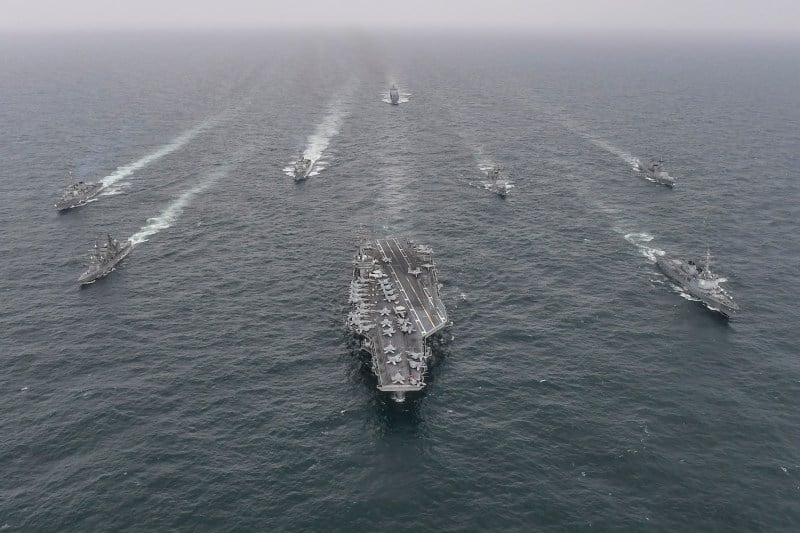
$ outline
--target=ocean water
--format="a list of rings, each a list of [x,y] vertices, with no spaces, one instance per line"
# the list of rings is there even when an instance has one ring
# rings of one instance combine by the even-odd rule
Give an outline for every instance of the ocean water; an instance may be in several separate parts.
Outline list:
[[[18,531],[175,530],[601,530],[796,531],[800,525],[799,202],[800,93],[799,44],[789,42],[551,36],[329,33],[3,35],[0,43],[0,530]],[[435,343],[436,357],[426,394],[398,406],[382,396],[344,330],[352,254],[358,233],[407,236],[434,247],[452,325]],[[660,275],[651,259],[658,250],[698,258],[708,246],[742,312],[729,323],[688,299]],[[76,283],[92,242],[106,233],[136,242],[133,252],[113,274],[82,290]],[[51,207],[71,170],[78,179],[101,180],[109,187],[91,204],[61,215]],[[660,155],[679,182],[674,191],[651,184],[632,169],[632,161]],[[485,167],[499,163],[515,187],[505,201],[478,187]],[[299,185],[283,172],[302,153],[318,162],[314,175]],[[398,107],[383,102],[389,84],[398,83],[405,101]]]

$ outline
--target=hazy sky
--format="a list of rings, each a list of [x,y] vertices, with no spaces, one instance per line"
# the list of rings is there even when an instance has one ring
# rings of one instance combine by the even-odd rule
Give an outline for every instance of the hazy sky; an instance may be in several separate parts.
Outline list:
[[[530,28],[620,30],[690,30],[705,29],[715,31],[753,30],[761,32],[800,33],[800,0],[385,0],[0,0],[0,28],[7,30],[98,28],[211,28],[323,26],[384,27]]]

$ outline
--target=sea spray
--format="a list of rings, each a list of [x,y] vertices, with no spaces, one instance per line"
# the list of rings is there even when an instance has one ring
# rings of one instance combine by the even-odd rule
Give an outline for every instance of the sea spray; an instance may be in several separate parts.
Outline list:
[[[640,160],[634,156],[615,146],[603,139],[598,138],[586,131],[586,128],[575,121],[561,117],[558,121],[564,128],[581,137],[598,147],[616,156],[630,165],[635,170],[640,170]]]
[[[332,138],[336,136],[338,133],[346,114],[341,101],[337,100],[330,105],[329,112],[324,118],[316,127],[314,133],[308,136],[307,143],[302,156],[303,158],[311,160],[312,164],[312,169],[308,176],[315,176],[325,169],[325,162],[322,158]],[[294,161],[282,170],[284,173],[290,176],[294,176]]]
[[[655,263],[657,256],[664,254],[663,250],[647,246],[647,243],[653,240],[653,236],[646,233],[628,233],[624,235],[625,240],[637,247],[638,250],[646,257]]]
[[[206,179],[184,192],[169,205],[159,216],[147,219],[147,224],[128,239],[135,245],[144,242],[151,236],[157,233],[163,229],[169,228],[177,219],[185,208],[197,194],[201,193],[217,181],[226,172],[221,170],[212,174]]]
[[[590,142],[595,145],[618,157],[630,165],[635,170],[639,170],[640,166],[640,162],[639,159],[624,151],[616,147],[604,140],[595,138],[584,134],[580,134]]]
[[[332,138],[339,133],[339,129],[344,117],[344,111],[339,103],[334,103],[331,107],[329,112],[320,124],[316,127],[315,132],[308,137],[307,145],[304,151],[304,157],[316,162],[320,159],[327,148]]]

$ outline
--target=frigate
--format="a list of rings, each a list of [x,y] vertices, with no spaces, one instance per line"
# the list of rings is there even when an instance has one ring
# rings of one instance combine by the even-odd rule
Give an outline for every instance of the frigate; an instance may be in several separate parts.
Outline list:
[[[353,264],[354,268],[349,295],[351,307],[346,324],[359,340],[361,349],[371,355],[372,370],[377,377],[379,390],[390,393],[395,401],[402,402],[408,393],[420,392],[425,386],[427,363],[433,352],[425,340],[448,324],[447,313],[439,292],[437,272],[431,249],[403,238],[361,240]]]
[[[487,181],[485,184],[485,188],[504,198],[513,186],[508,180],[500,179],[501,168],[498,166],[494,166],[487,171]]]
[[[89,284],[106,275],[113,271],[118,264],[129,254],[133,247],[133,243],[129,240],[122,244],[108,235],[105,243],[100,245],[96,242],[91,254],[88,269],[77,280],[83,285]]]
[[[294,165],[294,179],[297,181],[303,180],[307,178],[311,171],[313,164],[311,159],[301,157]]]
[[[396,85],[392,85],[389,91],[390,101],[392,105],[398,105],[400,97],[398,87],[397,89]]]
[[[656,256],[657,264],[667,277],[679,285],[690,295],[700,300],[708,308],[721,314],[726,317],[731,317],[740,309],[728,292],[719,284],[728,280],[717,275],[710,270],[711,256],[709,251],[707,251],[704,264],[700,265],[691,260],[687,261],[672,257],[666,254]]]
[[[648,179],[656,183],[664,185],[671,188],[676,184],[676,178],[668,174],[663,168],[663,164],[664,160],[661,158],[651,158],[647,164],[642,164],[641,162],[637,162],[637,169],[645,174]]]
[[[104,184],[100,182],[89,182],[80,181],[69,184],[62,193],[60,198],[54,203],[54,207],[59,211],[63,211],[84,205],[91,199],[97,195],[103,189]]]

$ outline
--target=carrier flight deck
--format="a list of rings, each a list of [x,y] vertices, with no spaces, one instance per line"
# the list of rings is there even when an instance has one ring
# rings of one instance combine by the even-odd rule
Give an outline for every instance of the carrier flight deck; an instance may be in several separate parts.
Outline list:
[[[372,368],[378,379],[378,389],[391,393],[395,400],[402,401],[407,393],[421,390],[425,385],[425,376],[431,352],[424,340],[447,325],[447,313],[440,296],[436,267],[431,249],[402,238],[386,238],[362,242],[354,260],[354,269],[350,292],[351,311],[348,316],[348,325],[361,341],[361,348],[372,355]]]

